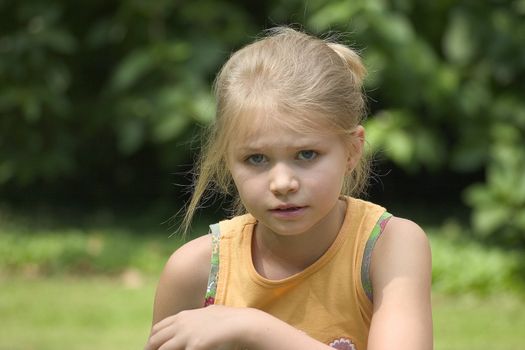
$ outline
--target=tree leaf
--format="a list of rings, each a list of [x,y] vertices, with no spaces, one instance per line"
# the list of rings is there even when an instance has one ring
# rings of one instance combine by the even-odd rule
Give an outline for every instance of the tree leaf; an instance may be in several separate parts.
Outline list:
[[[466,14],[461,11],[456,11],[451,16],[448,27],[444,35],[443,46],[444,52],[446,56],[450,61],[460,65],[465,65],[470,62],[474,55],[475,51],[475,39],[473,33],[471,32],[469,20]]]

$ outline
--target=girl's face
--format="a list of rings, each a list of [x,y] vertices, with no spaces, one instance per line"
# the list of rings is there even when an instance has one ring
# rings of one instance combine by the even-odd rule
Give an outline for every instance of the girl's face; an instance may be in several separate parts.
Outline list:
[[[262,228],[279,235],[298,235],[323,229],[326,222],[336,214],[336,208],[346,172],[351,170],[358,160],[364,135],[361,126],[358,132],[361,141],[357,143],[357,152],[346,144],[340,136],[322,131],[322,126],[319,133],[299,133],[275,121],[272,127],[253,125],[250,134],[239,142],[232,142],[228,152],[228,166],[241,199],[245,207],[258,221]]]

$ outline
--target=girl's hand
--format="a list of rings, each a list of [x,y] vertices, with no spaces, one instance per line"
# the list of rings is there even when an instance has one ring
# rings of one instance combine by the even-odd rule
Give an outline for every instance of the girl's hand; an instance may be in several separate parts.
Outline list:
[[[251,323],[248,319],[250,316],[250,309],[236,308],[213,305],[208,307],[204,308],[183,311],[175,315],[166,318],[154,325],[145,350],[160,350],[197,349],[201,350],[214,349],[227,350],[241,348],[241,338],[243,334],[243,325]]]

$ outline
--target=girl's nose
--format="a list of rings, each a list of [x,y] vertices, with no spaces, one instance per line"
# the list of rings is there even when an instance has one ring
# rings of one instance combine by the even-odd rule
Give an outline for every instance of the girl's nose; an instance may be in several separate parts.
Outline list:
[[[284,195],[290,193],[296,192],[299,187],[299,183],[298,179],[292,169],[288,166],[284,164],[278,163],[271,169],[270,176],[270,189],[272,193],[276,194]]]

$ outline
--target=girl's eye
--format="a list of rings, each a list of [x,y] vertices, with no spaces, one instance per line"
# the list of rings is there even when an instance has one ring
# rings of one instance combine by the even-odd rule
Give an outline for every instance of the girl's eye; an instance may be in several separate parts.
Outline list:
[[[317,157],[318,153],[312,150],[302,150],[304,151],[300,151],[297,156],[299,160],[311,161]]]
[[[264,155],[260,154],[253,154],[255,155],[251,155],[246,159],[248,163],[252,164],[253,165],[259,165],[264,163],[265,161],[266,163],[266,158]]]

